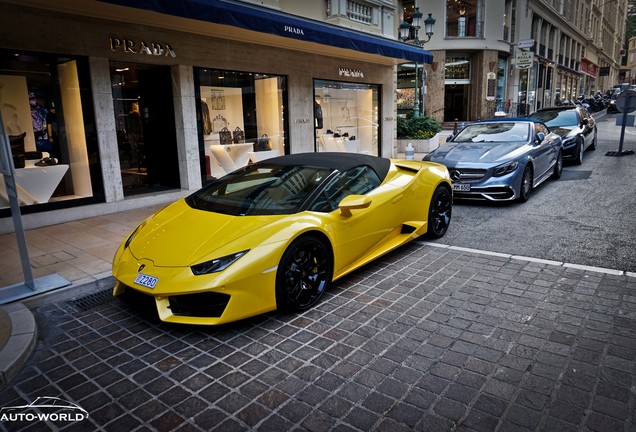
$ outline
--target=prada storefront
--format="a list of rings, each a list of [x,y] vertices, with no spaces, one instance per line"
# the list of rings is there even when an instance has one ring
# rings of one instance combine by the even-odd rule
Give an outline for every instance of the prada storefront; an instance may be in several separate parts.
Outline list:
[[[76,1],[17,0],[0,2],[0,106],[5,132],[9,138],[19,202],[29,228],[172,201],[189,194],[209,181],[250,163],[289,153],[328,151],[360,152],[389,157],[394,156],[395,114],[395,65],[408,61],[431,62],[429,52],[382,37],[349,30],[344,38],[341,28],[236,2],[219,2],[199,10],[201,2],[187,0],[154,6],[155,1],[137,2],[130,0],[84,1],[80,7]],[[13,230],[4,180],[0,181],[0,233]]]

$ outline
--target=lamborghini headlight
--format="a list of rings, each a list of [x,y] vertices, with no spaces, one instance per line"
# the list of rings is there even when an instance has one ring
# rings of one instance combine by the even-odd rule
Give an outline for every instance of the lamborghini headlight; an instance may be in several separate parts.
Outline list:
[[[191,270],[194,275],[201,275],[219,272],[224,270],[248,252],[250,250],[244,250],[236,253],[191,266]]]
[[[503,176],[512,172],[519,166],[519,162],[516,160],[514,160],[498,166],[494,168],[493,173],[494,176]]]

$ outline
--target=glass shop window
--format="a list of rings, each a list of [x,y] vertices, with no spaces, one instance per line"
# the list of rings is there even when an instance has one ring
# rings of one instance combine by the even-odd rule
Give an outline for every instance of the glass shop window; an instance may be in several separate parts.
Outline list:
[[[334,81],[314,80],[314,120],[316,135],[316,150],[320,152],[347,152],[369,154],[379,156],[379,102],[380,86],[371,84],[350,83]]]
[[[201,153],[203,184],[213,178],[219,178],[248,164],[288,153],[286,106],[286,77],[253,73],[216,70],[197,68],[195,71],[198,127],[199,135],[203,148]]]
[[[103,198],[101,178],[99,174],[97,144],[87,59],[81,58],[10,51],[0,51],[0,106],[5,132],[9,138],[19,202],[25,213],[29,213],[95,202]],[[9,216],[9,203],[4,181],[0,176],[0,217]]]

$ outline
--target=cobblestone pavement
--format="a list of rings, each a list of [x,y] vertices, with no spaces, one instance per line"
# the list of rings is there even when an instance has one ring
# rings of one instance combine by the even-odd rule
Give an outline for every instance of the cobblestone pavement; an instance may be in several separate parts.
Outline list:
[[[137,431],[282,431],[293,430],[326,431],[626,431],[636,431],[636,277],[603,273],[505,256],[476,253],[416,242],[396,251],[335,284],[318,306],[299,315],[274,313],[237,323],[211,328],[162,324],[138,302],[113,299],[109,290],[93,292],[86,297],[44,306],[34,311],[41,336],[35,354],[21,373],[0,392],[0,406],[22,405],[47,395],[76,403],[90,414],[83,422],[59,423],[4,421],[2,430]]]

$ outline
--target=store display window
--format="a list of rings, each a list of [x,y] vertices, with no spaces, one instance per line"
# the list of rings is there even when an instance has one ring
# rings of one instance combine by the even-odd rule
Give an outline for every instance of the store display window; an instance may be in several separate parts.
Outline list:
[[[97,146],[87,59],[65,56],[8,51],[0,51],[0,106],[5,130],[10,142],[19,204],[24,207],[24,213],[78,205],[98,201],[102,195],[102,185],[98,167]],[[9,216],[9,202],[4,181],[0,176],[0,216]]]
[[[113,100],[120,166],[123,190],[125,196],[151,193],[180,188],[180,182],[171,72],[170,67],[120,62],[110,62]]]
[[[227,71],[195,68],[198,126],[199,134],[202,145],[202,175],[204,183],[214,178],[218,178],[248,164],[288,153],[286,109],[286,77],[254,73]]]
[[[315,108],[315,116],[314,121],[316,133],[316,152],[328,151],[362,153],[379,156],[379,98],[380,90],[379,85],[320,80],[314,80]]]

